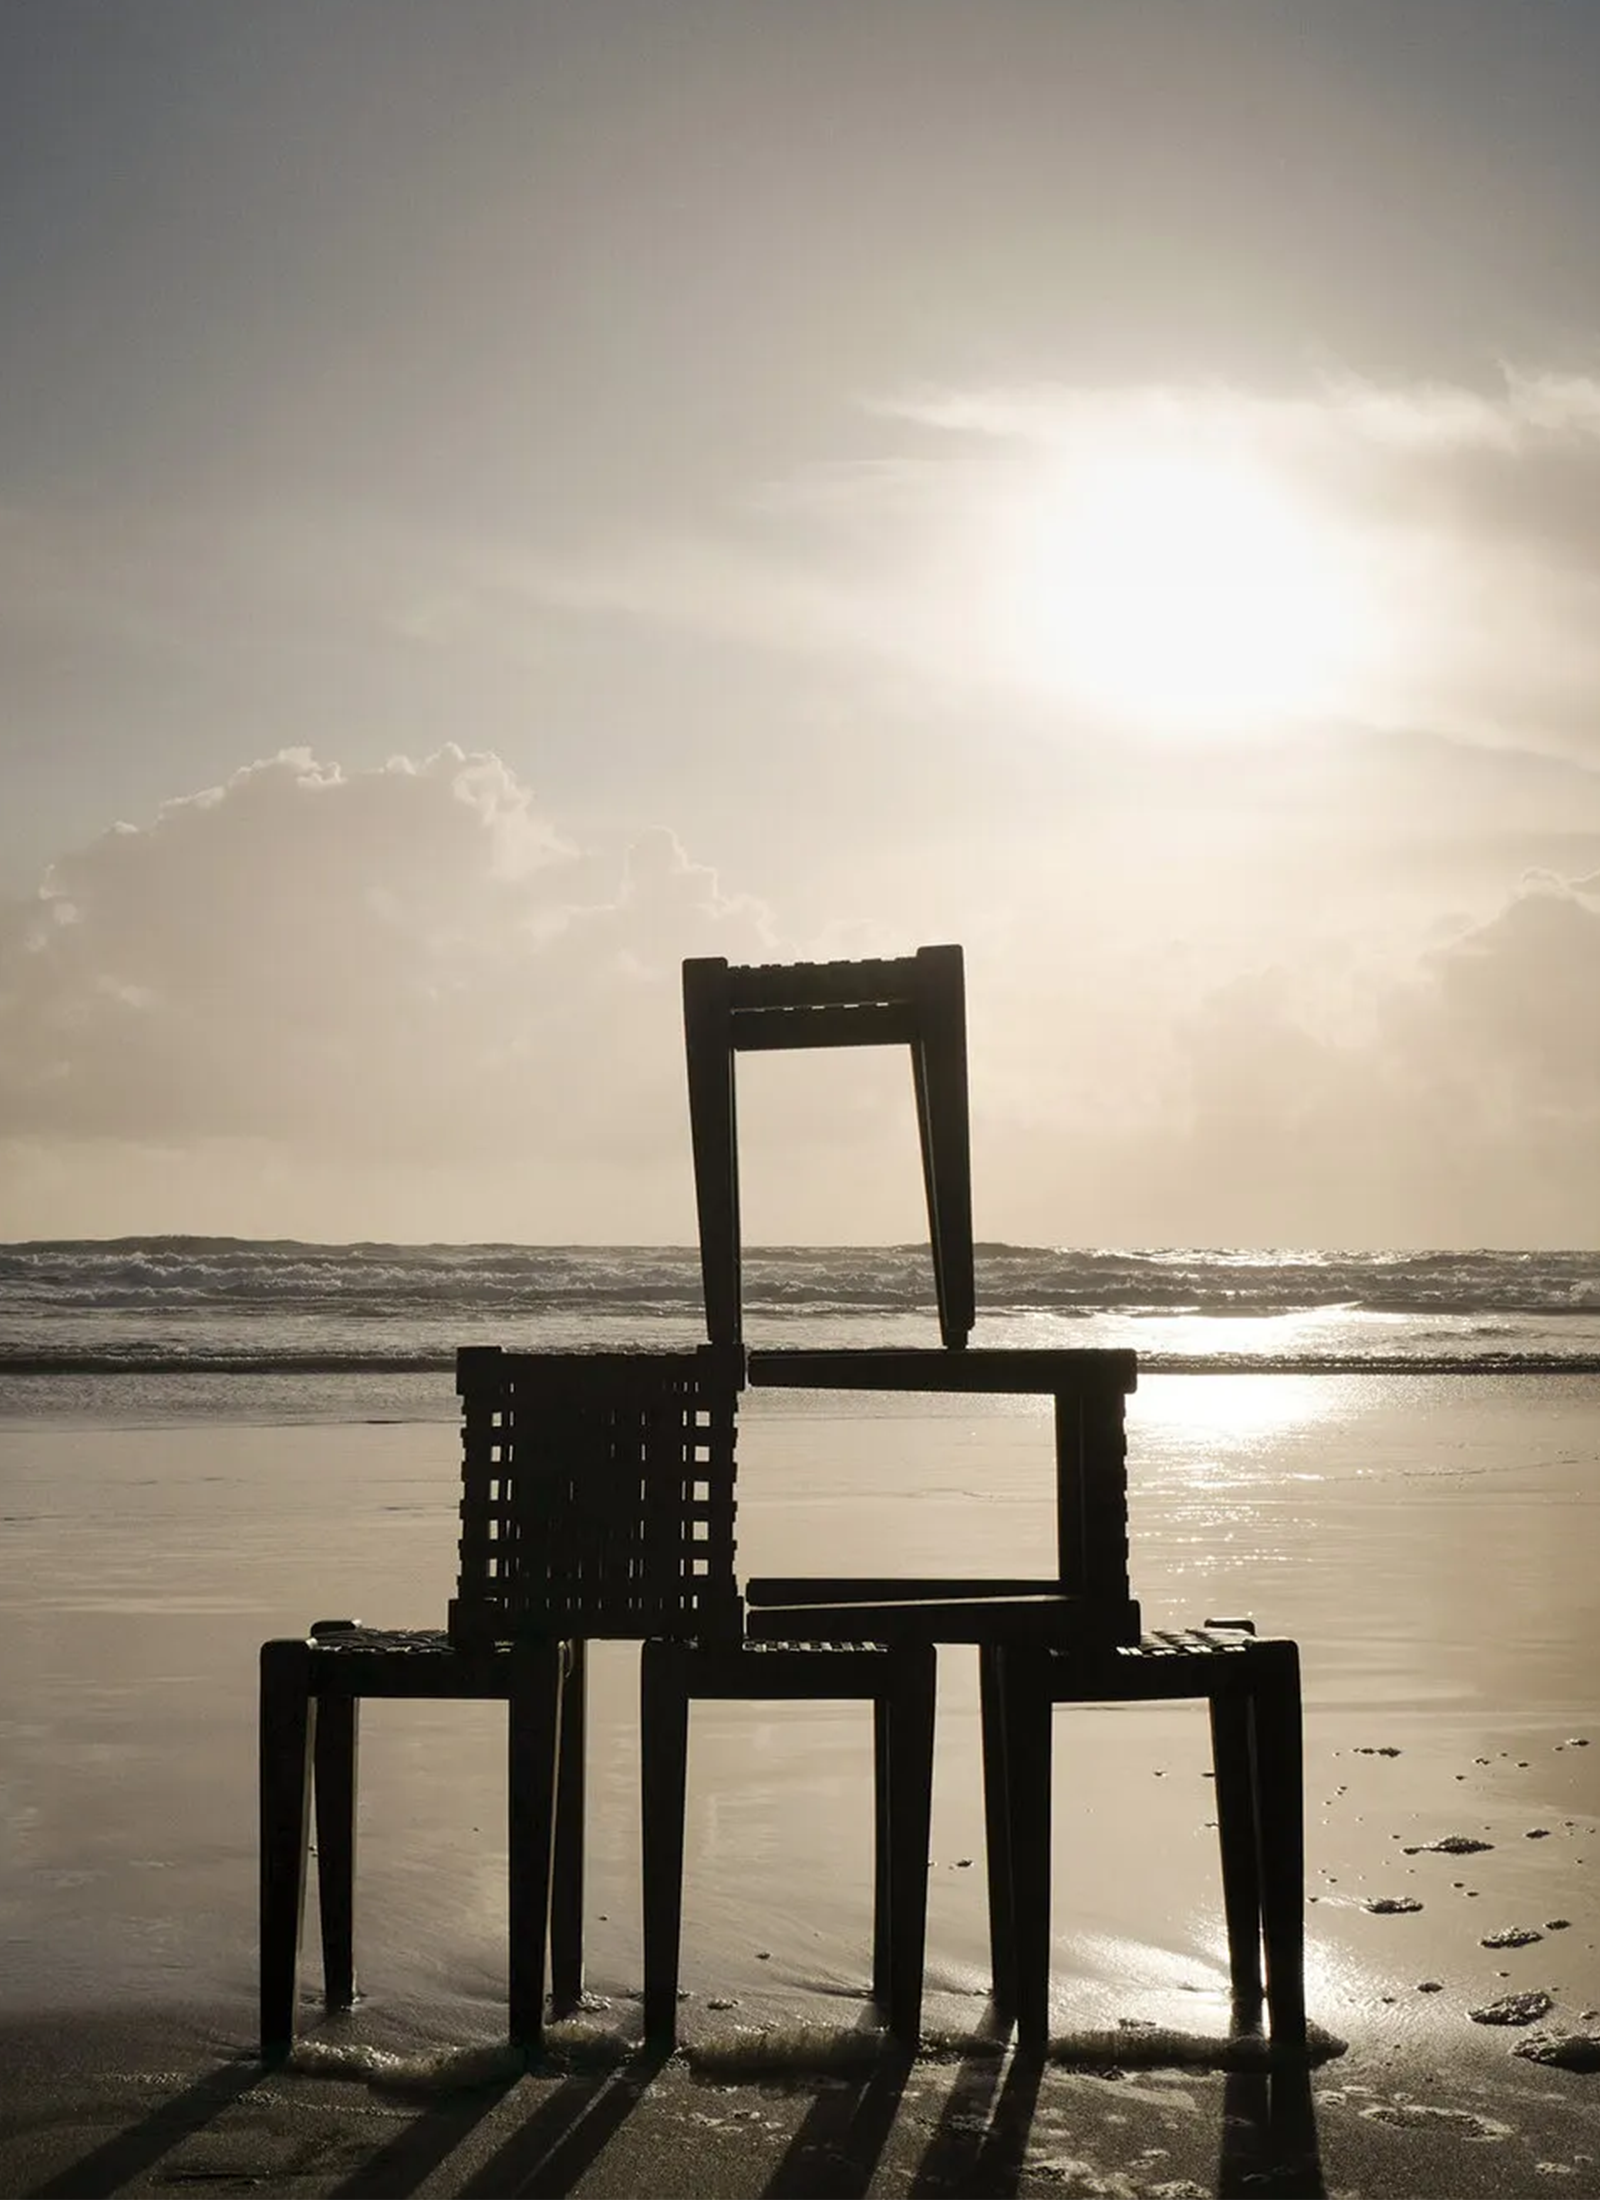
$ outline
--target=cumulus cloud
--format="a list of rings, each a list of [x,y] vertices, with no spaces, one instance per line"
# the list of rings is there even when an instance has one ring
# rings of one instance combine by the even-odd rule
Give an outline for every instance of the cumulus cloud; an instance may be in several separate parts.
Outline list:
[[[223,785],[167,804],[147,827],[120,826],[56,864],[32,902],[13,904],[0,937],[0,1134],[38,1139],[261,1140],[304,1154],[487,1159],[538,1150],[613,1158],[675,1138],[681,1104],[676,1013],[678,960],[688,953],[760,954],[767,920],[756,902],[726,895],[665,830],[643,837],[612,876],[558,833],[500,759],[449,747],[426,759],[348,775],[298,749],[244,768]]]
[[[0,1206],[13,1234],[182,1227],[336,1235],[679,1237],[693,1233],[678,992],[682,957],[892,952],[916,943],[880,921],[807,940],[785,932],[780,914],[723,886],[664,826],[610,846],[578,846],[499,758],[454,748],[358,773],[287,751],[60,859],[34,897],[0,905]],[[969,949],[977,1205],[981,1234],[1061,1242],[1576,1243],[1600,1230],[1600,876],[1543,873],[1403,958],[1333,969],[1310,936],[1279,927],[1281,961],[1114,950],[1083,905],[1044,928],[1046,881],[1027,923],[962,925]],[[741,1079],[749,1229],[755,1238],[903,1238],[921,1229],[914,1134],[904,1062],[876,1056],[754,1059]]]
[[[1593,1242],[1600,1206],[1600,881],[1530,877],[1489,916],[1341,999],[1316,995],[1305,969],[1269,964],[1203,992],[1170,1028],[1164,1065],[1129,1122],[1115,1126],[1105,1108],[1018,1122],[1008,1140],[1012,1161],[1040,1207],[1068,1214],[1073,1238],[1129,1242],[1566,1246]]]

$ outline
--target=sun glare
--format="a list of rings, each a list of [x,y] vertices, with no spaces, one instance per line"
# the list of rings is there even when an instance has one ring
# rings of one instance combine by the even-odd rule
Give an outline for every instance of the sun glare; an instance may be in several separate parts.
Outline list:
[[[1029,497],[999,580],[1008,653],[1019,676],[1130,718],[1173,727],[1245,726],[1331,707],[1365,637],[1362,609],[1333,528],[1247,460],[1203,453],[1113,448],[1064,468]]]

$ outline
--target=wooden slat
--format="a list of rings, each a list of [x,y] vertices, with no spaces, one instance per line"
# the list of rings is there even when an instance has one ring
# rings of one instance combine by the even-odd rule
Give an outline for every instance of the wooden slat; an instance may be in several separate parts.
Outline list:
[[[1042,1578],[834,1576],[830,1577],[759,1577],[746,1582],[744,1595],[750,1606],[937,1600],[1055,1596],[1068,1594],[1067,1585],[1059,1580]]]
[[[1096,1391],[1125,1395],[1136,1389],[1136,1354],[1128,1350],[1028,1348],[1012,1349],[967,1348],[955,1351],[913,1348],[823,1349],[753,1349],[746,1358],[751,1386],[985,1394],[1079,1395]]]
[[[729,1044],[738,1052],[830,1048],[915,1043],[919,1034],[919,1019],[913,1006],[901,1002],[753,1008],[734,1012],[729,1022]]]
[[[804,1006],[902,1002],[912,999],[917,976],[914,957],[761,965],[727,966],[728,998],[734,1011],[757,1006]]]
[[[809,1633],[816,1639],[895,1643],[1028,1643],[1044,1647],[1109,1646],[1138,1638],[1139,1612],[1134,1605],[1106,1606],[1088,1600],[1045,1596],[986,1598],[841,1602],[825,1605],[772,1606],[750,1609],[745,1620],[750,1637],[802,1640]]]

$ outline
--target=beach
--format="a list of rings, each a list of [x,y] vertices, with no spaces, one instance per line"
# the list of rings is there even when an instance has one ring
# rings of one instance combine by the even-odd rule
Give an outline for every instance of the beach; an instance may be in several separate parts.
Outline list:
[[[858,1705],[701,1705],[692,1726],[680,2056],[661,2070],[640,2063],[636,1651],[597,1645],[591,1694],[586,2010],[551,2031],[549,2067],[514,2069],[504,2049],[504,1714],[491,1706],[370,1706],[363,1723],[357,2010],[325,2019],[308,1925],[302,2046],[285,2072],[255,2064],[255,1651],[321,1617],[438,1625],[452,1584],[457,1446],[448,1378],[387,1385],[383,1416],[294,1419],[268,1394],[254,1420],[222,1416],[204,1386],[133,1385],[116,1411],[102,1382],[11,1378],[0,1460],[11,1562],[0,1608],[0,1711],[7,1739],[0,1894],[3,2189],[109,2193],[200,2182],[303,2193],[503,2191],[1275,2193],[1600,2191],[1600,2076],[1515,2055],[1514,2046],[1600,2034],[1600,1732],[1594,1688],[1600,1377],[1150,1375],[1129,1405],[1132,1574],[1148,1627],[1243,1613],[1302,1644],[1306,1704],[1308,1997],[1318,2039],[1308,2083],[1231,2046],[1204,1714],[1188,1705],[1057,1712],[1052,2052],[1042,2073],[1003,2056],[989,2036],[973,1653],[942,1652],[923,2051],[907,2068],[882,2049],[863,1993],[870,1929],[870,1735]],[[742,1409],[740,1563],[746,1573],[832,1571],[844,1537],[855,1565],[907,1572],[1034,1570],[1051,1533],[1048,1422],[1026,1402],[751,1395]],[[1536,1991],[1550,2006],[1526,2027],[1475,2023],[1471,2011]]]

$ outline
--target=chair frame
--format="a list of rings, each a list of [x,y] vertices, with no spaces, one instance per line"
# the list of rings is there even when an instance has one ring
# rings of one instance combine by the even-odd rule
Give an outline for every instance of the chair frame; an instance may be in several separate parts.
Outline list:
[[[1275,2043],[1296,2051],[1305,2042],[1303,1742],[1298,1650],[1292,1641],[1256,1639],[1250,1622],[1211,1622],[1197,1631],[1141,1633],[1139,1605],[1128,1595],[1127,1492],[1123,1401],[1137,1380],[1132,1353],[1027,1350],[960,1353],[752,1351],[748,1360],[753,1385],[1055,1394],[1058,1570],[1057,1579],[758,1578],[745,1585],[752,1634],[852,1627],[890,1643],[975,1643],[979,1648],[989,1915],[996,2014],[1015,2021],[1021,2044],[1040,2048],[1048,2031],[1052,1709],[1055,1703],[1204,1698],[1210,1711],[1224,1905],[1235,2010],[1249,2020],[1265,2000]]]
[[[941,1336],[947,1349],[964,1346],[975,1319],[974,1268],[963,953],[958,945],[935,945],[899,959],[781,965],[731,965],[723,958],[690,958],[683,963],[683,1000],[693,1156],[708,1336],[715,1342],[736,1342],[742,1334],[739,1174],[737,1152],[735,1056],[744,1051],[892,1044],[910,1047]]]
[[[920,2034],[925,1944],[936,1686],[936,1652],[930,1643],[891,1646],[814,1639],[803,1641],[747,1640],[734,1646],[704,1646],[658,1638],[645,1642],[641,1663],[641,1767],[646,2037],[667,2048],[676,2040],[680,1959],[689,1715],[692,1700],[867,1700],[873,1704],[874,1804],[873,1928],[871,1994],[901,2046],[914,2050]]]
[[[508,1705],[509,2029],[512,2037],[536,2047],[542,2035],[547,1959],[554,2009],[575,2007],[582,1993],[585,1657],[582,1642],[535,1641],[465,1651],[439,1631],[367,1629],[348,1619],[316,1622],[308,1638],[268,1640],[260,1653],[260,2037],[263,2060],[279,2062],[293,2049],[310,1832],[314,1809],[325,2008],[347,2010],[355,2002],[355,1870],[360,1707],[362,1699],[503,1701]]]
[[[1305,2045],[1303,1744],[1299,1654],[1293,1641],[1256,1638],[1246,1621],[1177,1632],[1153,1632],[1121,1648],[1065,1650],[1020,1643],[990,1643],[979,1652],[991,1945],[996,2013],[1015,2020],[1020,2043],[1038,2048],[1047,2038],[1050,1959],[1052,1716],[1055,1705],[1204,1698],[1209,1708],[1223,1899],[1234,2010],[1248,2024],[1267,2005],[1273,2045],[1294,2053]]]

